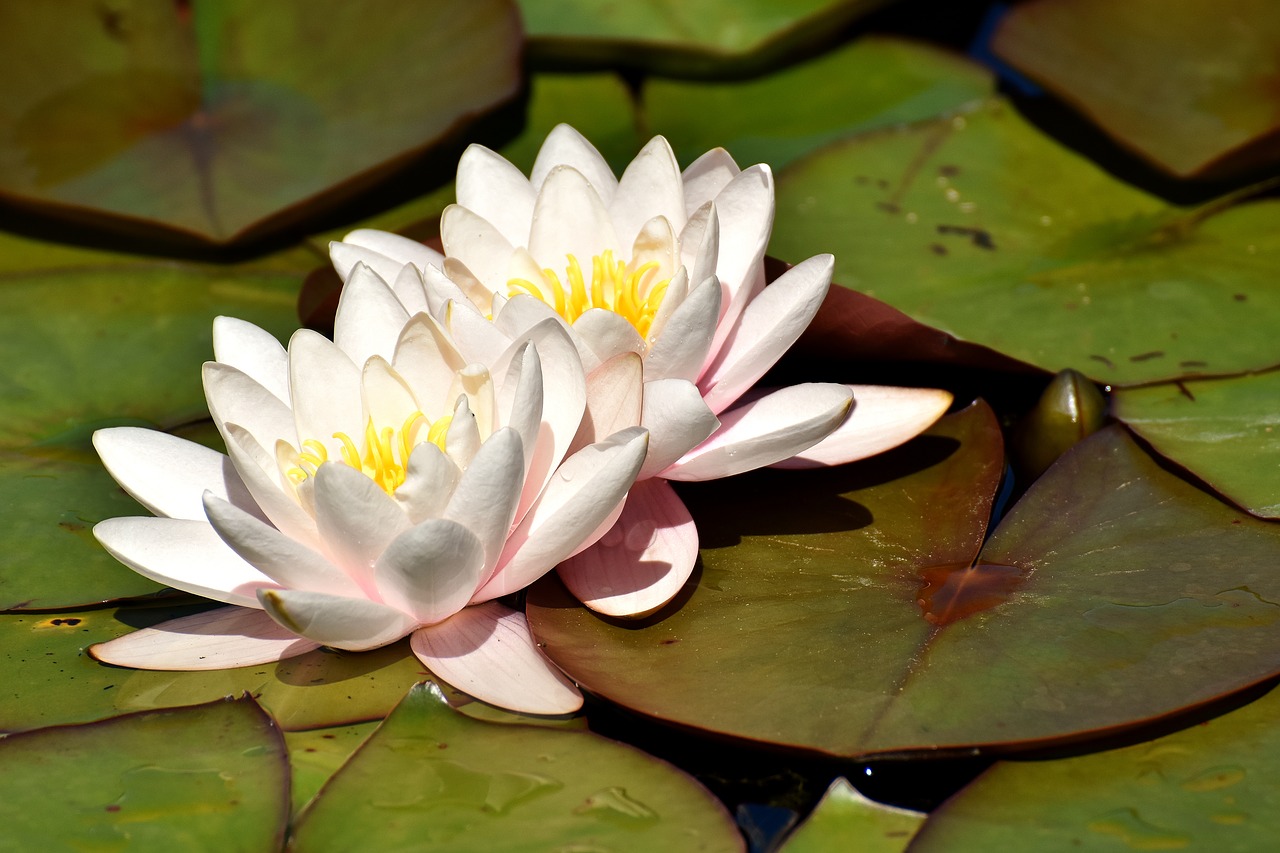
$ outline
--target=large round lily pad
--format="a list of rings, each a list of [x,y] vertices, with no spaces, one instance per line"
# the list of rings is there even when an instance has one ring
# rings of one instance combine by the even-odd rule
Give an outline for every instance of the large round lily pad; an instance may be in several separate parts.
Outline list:
[[[0,192],[20,203],[74,213],[114,216],[169,228],[213,242],[225,242],[303,214],[302,205],[337,201],[409,156],[433,144],[462,121],[512,96],[519,85],[520,32],[516,9],[506,0],[347,3],[342,0],[284,0],[266,5],[245,0],[179,3],[102,4],[91,0],[37,5],[6,13],[0,31],[0,77],[7,81],[0,99]]]
[[[979,405],[945,419],[925,436],[883,457],[812,475],[770,472],[683,492],[702,535],[701,569],[673,608],[639,624],[612,624],[575,605],[555,583],[541,583],[529,594],[529,618],[547,653],[587,690],[647,715],[714,732],[846,756],[983,745],[1009,750],[1132,725],[1192,706],[1264,679],[1279,670],[1280,529],[1237,511],[1162,470],[1119,428],[1106,429],[1075,446],[1017,504],[979,552],[993,490],[1003,464],[998,430],[988,409]]]
[[[836,255],[835,281],[890,303],[923,323],[1054,372],[1070,366],[1098,381],[1126,385],[1205,374],[1228,374],[1280,364],[1280,292],[1274,285],[1280,254],[1280,202],[1271,199],[1229,207],[1176,208],[1121,182],[1040,134],[1001,100],[993,100],[970,113],[862,135],[828,147],[791,165],[779,175],[777,219],[770,252],[791,262],[828,250]]]

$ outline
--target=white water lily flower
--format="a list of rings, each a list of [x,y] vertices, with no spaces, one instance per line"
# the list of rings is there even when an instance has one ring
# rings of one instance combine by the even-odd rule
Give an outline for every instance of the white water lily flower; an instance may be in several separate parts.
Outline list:
[[[330,247],[335,266],[344,279],[362,262],[392,284],[405,305],[430,310],[458,336],[496,349],[538,323],[557,319],[569,331],[589,374],[588,434],[599,435],[626,424],[643,424],[651,433],[648,457],[617,523],[599,543],[559,567],[565,584],[590,607],[614,616],[643,615],[665,604],[687,580],[697,555],[698,539],[692,519],[666,480],[707,480],[770,465],[829,465],[858,460],[898,445],[927,428],[949,407],[947,391],[812,383],[745,394],[800,336],[818,310],[830,285],[833,260],[828,254],[807,259],[765,287],[764,256],[774,214],[772,174],[764,164],[741,170],[722,148],[705,153],[682,173],[666,140],[656,136],[617,179],[591,143],[563,124],[550,133],[528,178],[496,153],[477,145],[464,152],[457,175],[458,202],[445,210],[440,224],[444,255],[397,235],[361,229]]]
[[[530,713],[565,713],[581,706],[579,691],[536,650],[523,615],[492,599],[522,588],[598,538],[630,488],[646,454],[647,434],[633,426],[594,442],[574,442],[586,404],[585,379],[575,347],[558,322],[534,325],[486,360],[457,345],[431,316],[409,314],[377,275],[355,270],[339,304],[334,341],[304,329],[292,336],[287,352],[267,331],[225,316],[214,324],[215,358],[203,368],[207,402],[230,455],[159,432],[129,427],[99,430],[93,439],[107,469],[125,489],[158,517],[109,518],[93,529],[100,542],[127,566],[161,583],[233,605],[138,631],[92,648],[95,657],[109,663],[148,669],[216,669],[276,661],[324,646],[356,651],[376,648],[410,634],[414,653],[440,678],[492,704]]]

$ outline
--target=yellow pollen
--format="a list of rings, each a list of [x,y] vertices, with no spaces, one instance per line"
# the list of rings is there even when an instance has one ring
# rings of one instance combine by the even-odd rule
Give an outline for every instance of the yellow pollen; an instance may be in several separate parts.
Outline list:
[[[507,285],[509,298],[521,294],[531,295],[551,307],[564,319],[571,324],[589,309],[602,308],[617,313],[633,325],[642,338],[646,339],[667,290],[669,279],[655,281],[658,263],[650,261],[631,271],[626,263],[614,259],[611,249],[591,258],[591,281],[586,281],[581,265],[575,256],[569,254],[563,282],[552,269],[544,269],[548,294],[539,285],[524,279],[510,279]]]
[[[343,463],[364,473],[390,495],[404,483],[412,450],[421,442],[423,424],[429,424],[424,439],[444,450],[446,436],[451,417],[446,415],[431,424],[422,412],[418,411],[408,417],[398,431],[391,427],[378,428],[370,417],[362,437],[363,448],[359,448],[351,436],[340,432],[332,436],[340,443],[339,454]],[[301,463],[285,472],[292,482],[299,484],[315,474],[316,469],[330,458],[328,450],[323,443],[314,439],[303,441],[298,458]]]

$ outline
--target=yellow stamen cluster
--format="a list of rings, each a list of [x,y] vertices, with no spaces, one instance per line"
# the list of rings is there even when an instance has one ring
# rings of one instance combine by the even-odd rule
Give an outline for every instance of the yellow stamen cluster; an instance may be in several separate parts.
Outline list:
[[[349,435],[340,432],[333,435],[341,444],[340,451],[341,461],[365,474],[390,495],[404,483],[411,452],[418,444],[423,425],[429,423],[421,411],[417,411],[408,417],[399,431],[387,426],[379,431],[370,417],[363,436],[363,454]],[[319,466],[329,460],[328,448],[321,442],[313,438],[303,442],[298,464],[286,473],[296,485],[314,475]],[[443,449],[452,417],[444,416],[429,424],[425,440]]]
[[[658,266],[656,262],[648,262],[630,271],[627,264],[614,258],[612,250],[592,257],[592,278],[587,283],[577,257],[567,255],[566,284],[550,269],[544,269],[548,293],[539,285],[524,279],[511,279],[508,283],[508,296],[523,294],[531,295],[550,306],[570,324],[585,312],[594,308],[602,308],[615,312],[630,322],[642,338],[648,339],[648,334],[668,287],[669,279],[653,282]]]

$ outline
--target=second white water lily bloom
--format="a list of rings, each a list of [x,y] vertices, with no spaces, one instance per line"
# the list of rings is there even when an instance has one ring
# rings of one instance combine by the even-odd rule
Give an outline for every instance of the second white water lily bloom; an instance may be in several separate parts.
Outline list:
[[[559,574],[578,598],[599,611],[620,616],[649,613],[674,596],[690,574],[697,554],[697,532],[685,507],[665,480],[707,480],[775,464],[840,464],[894,447],[928,427],[950,406],[951,395],[941,391],[811,383],[745,394],[800,336],[818,310],[830,285],[833,261],[829,254],[807,259],[765,287],[764,256],[774,217],[773,175],[765,164],[741,170],[723,149],[710,150],[682,172],[666,139],[655,137],[617,179],[593,145],[565,124],[550,133],[528,178],[495,152],[473,145],[461,158],[457,181],[458,202],[445,210],[440,224],[444,255],[395,235],[363,229],[330,247],[335,266],[346,280],[362,261],[393,285],[406,305],[426,308],[461,338],[497,347],[551,318],[568,330],[589,374],[589,419],[597,435],[624,424],[642,423],[652,433],[647,459],[618,522],[599,544],[560,566]]]
[[[148,628],[92,648],[93,656],[110,663],[149,669],[210,669],[264,663],[325,646],[354,651],[376,648],[411,634],[413,650],[439,678],[493,704],[529,713],[565,713],[580,707],[581,695],[536,649],[522,615],[493,599],[522,588],[598,538],[626,495],[646,455],[646,431],[630,426],[591,442],[576,441],[586,402],[585,379],[577,352],[559,323],[537,324],[486,360],[456,344],[433,317],[409,314],[377,275],[357,270],[339,302],[334,342],[305,329],[292,336],[287,352],[270,334],[246,322],[220,317],[214,325],[215,361],[204,365],[204,385],[211,414],[226,443],[228,456],[164,433],[130,427],[99,430],[93,440],[109,472],[156,517],[112,518],[95,526],[95,535],[112,554],[138,572],[167,585],[233,605]]]

